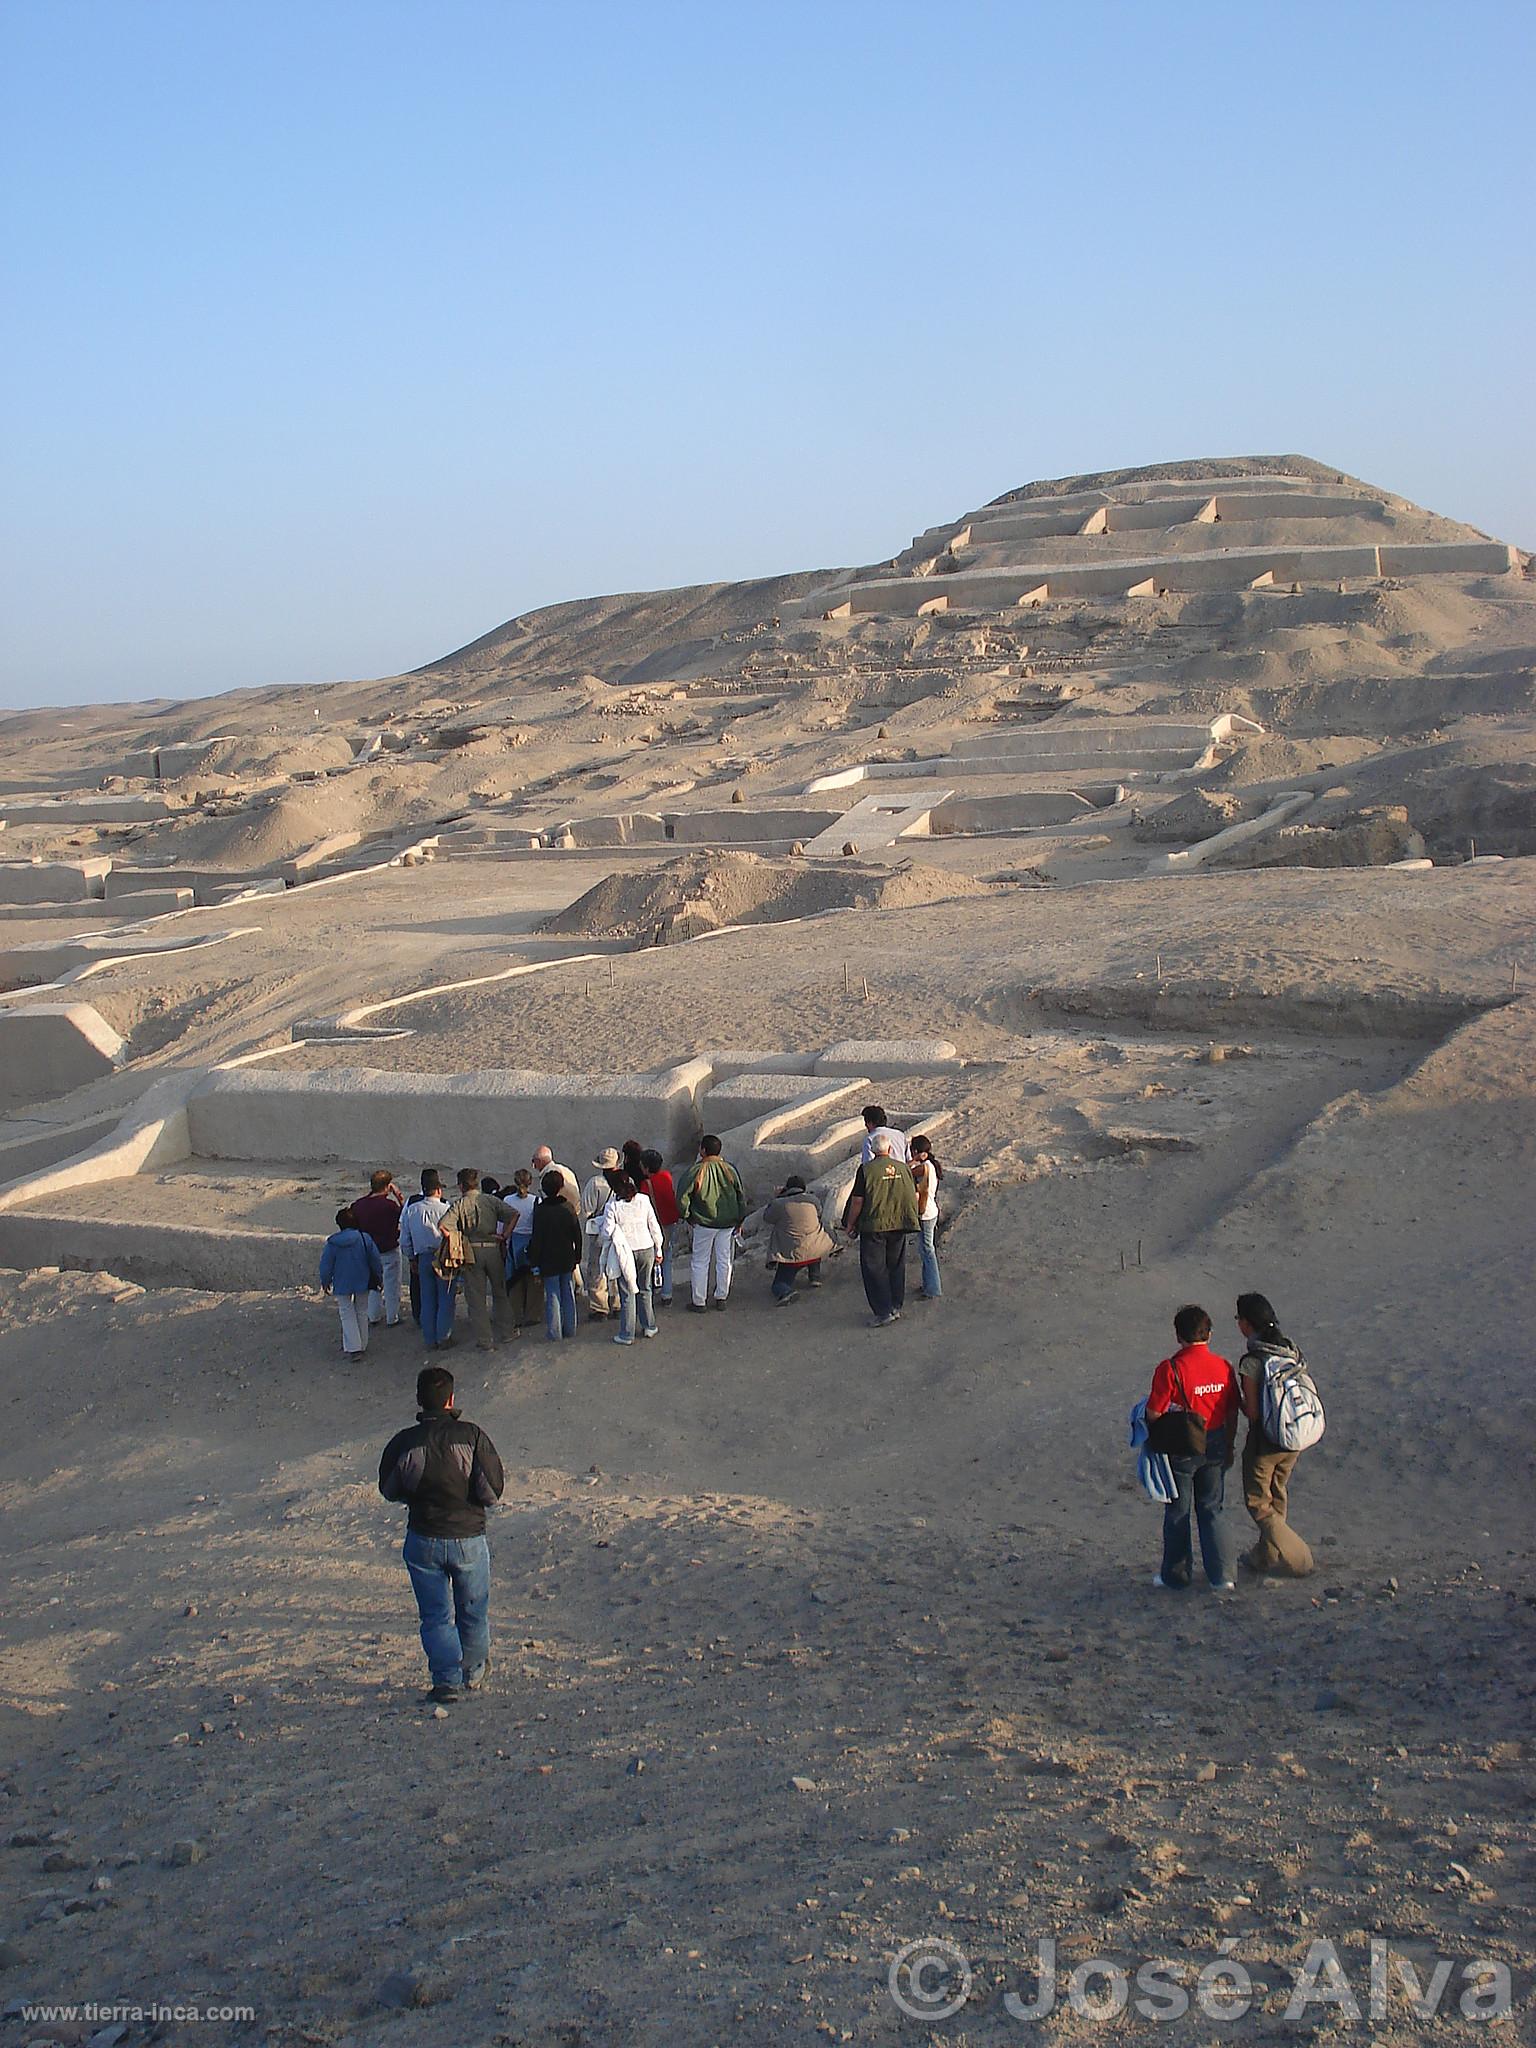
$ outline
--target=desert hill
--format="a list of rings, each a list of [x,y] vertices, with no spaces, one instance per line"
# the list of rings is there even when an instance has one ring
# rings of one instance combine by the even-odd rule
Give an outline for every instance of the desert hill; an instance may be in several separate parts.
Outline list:
[[[1321,463],[1288,455],[1186,462],[1031,483],[925,529],[877,564],[540,606],[410,676],[21,715],[0,723],[0,1499],[9,1540],[0,1578],[0,1997],[20,2039],[119,2048],[207,2037],[212,2023],[21,2018],[21,2000],[251,2007],[232,2040],[570,2048],[1101,2038],[1063,1989],[1073,1967],[1167,1959],[1188,1996],[1218,1959],[1250,1973],[1253,2039],[1344,2037],[1344,2014],[1284,2018],[1288,1989],[1326,1940],[1365,2004],[1372,1942],[1447,1991],[1432,2023],[1395,1967],[1373,2041],[1531,2036],[1533,1578],[1530,1197],[1536,1161],[1536,590],[1527,556]],[[556,1346],[514,1290],[492,1350],[452,1349],[460,1405],[500,1446],[509,1486],[491,1519],[493,1664],[481,1692],[434,1712],[378,1451],[411,1416],[424,1343],[407,1319],[344,1359],[319,1244],[374,1167],[515,1170],[544,1142],[577,1170],[632,1135],[686,1169],[703,1130],[719,1131],[750,1201],[726,1313],[663,1308],[657,1340],[618,1350],[597,1318]],[[1293,1474],[1290,1517],[1316,1556],[1311,1576],[1157,1590],[1160,1514],[1138,1489],[1125,1424],[1191,1300],[1235,1357],[1237,1292],[1264,1289],[1317,1372],[1329,1426]],[[873,1103],[940,1153],[939,1295],[875,1325],[850,1247],[782,1307],[770,1295],[761,1206],[795,1172],[836,1223]],[[889,1988],[904,1943],[938,1934],[966,2009],[903,2018]],[[1035,2029],[1006,2016],[1045,1939],[1059,1945],[1058,2011]],[[1456,2009],[1476,1962],[1511,1976],[1512,2015],[1490,2031]],[[1155,2031],[1188,2048],[1226,2027],[1197,2009]],[[1224,1482],[1234,1550],[1254,1542],[1236,1468]]]

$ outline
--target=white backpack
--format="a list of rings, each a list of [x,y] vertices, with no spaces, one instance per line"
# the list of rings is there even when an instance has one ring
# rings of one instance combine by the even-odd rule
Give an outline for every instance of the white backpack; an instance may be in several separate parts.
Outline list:
[[[1324,1408],[1309,1369],[1300,1353],[1269,1352],[1265,1355],[1261,1413],[1264,1435],[1278,1450],[1298,1452],[1316,1444],[1325,1432]]]

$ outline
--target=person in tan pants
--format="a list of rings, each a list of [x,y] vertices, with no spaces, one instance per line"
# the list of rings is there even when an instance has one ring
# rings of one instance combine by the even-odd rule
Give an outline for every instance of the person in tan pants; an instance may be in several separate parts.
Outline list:
[[[1245,1505],[1258,1530],[1257,1543],[1239,1561],[1252,1572],[1304,1577],[1316,1569],[1312,1550],[1288,1522],[1289,1482],[1300,1452],[1283,1450],[1270,1443],[1263,1432],[1263,1395],[1266,1360],[1273,1355],[1296,1356],[1295,1348],[1281,1331],[1268,1298],[1254,1292],[1238,1296],[1236,1320],[1246,1346],[1238,1367],[1241,1403],[1248,1422],[1242,1464]]]
[[[504,1252],[497,1235],[498,1225],[515,1223],[518,1213],[498,1197],[481,1190],[478,1170],[465,1168],[457,1174],[459,1198],[442,1219],[442,1227],[451,1227],[464,1235],[472,1262],[459,1272],[460,1289],[472,1315],[476,1342],[482,1350],[491,1350],[499,1337],[502,1320],[501,1305],[504,1298]]]

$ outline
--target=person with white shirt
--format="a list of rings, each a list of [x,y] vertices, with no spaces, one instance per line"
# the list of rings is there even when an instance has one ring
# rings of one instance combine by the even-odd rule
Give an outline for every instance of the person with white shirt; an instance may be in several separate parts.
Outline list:
[[[933,1153],[930,1140],[924,1135],[914,1135],[910,1141],[909,1163],[918,1197],[921,1262],[921,1286],[917,1298],[921,1300],[937,1300],[943,1294],[935,1241],[939,1216],[938,1189],[944,1170]]]
[[[420,1198],[407,1206],[401,1216],[401,1249],[406,1253],[417,1276],[420,1297],[422,1337],[428,1348],[446,1348],[451,1345],[457,1281],[442,1279],[433,1263],[440,1240],[440,1226],[451,1205],[444,1197],[440,1172],[429,1168],[422,1174],[423,1190]]]
[[[862,1114],[866,1129],[866,1136],[861,1149],[860,1165],[869,1163],[875,1155],[877,1138],[890,1140],[890,1156],[904,1163],[909,1163],[909,1149],[906,1134],[888,1123],[884,1106],[871,1103],[863,1109]]]
[[[620,1169],[609,1172],[610,1198],[597,1222],[605,1276],[618,1295],[619,1332],[612,1341],[626,1346],[634,1342],[637,1311],[641,1337],[654,1338],[659,1332],[652,1299],[653,1271],[665,1245],[662,1231],[649,1197],[638,1191],[633,1180]]]

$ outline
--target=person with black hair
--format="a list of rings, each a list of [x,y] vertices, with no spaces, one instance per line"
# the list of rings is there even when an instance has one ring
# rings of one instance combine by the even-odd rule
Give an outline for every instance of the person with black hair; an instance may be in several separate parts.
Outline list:
[[[418,1606],[421,1641],[428,1660],[433,1702],[452,1705],[483,1682],[489,1666],[490,1555],[485,1533],[486,1510],[500,1499],[506,1482],[501,1460],[489,1437],[454,1408],[454,1376],[443,1366],[428,1366],[417,1375],[417,1422],[391,1438],[380,1458],[378,1485],[384,1499],[409,1505],[403,1555]]]
[[[1312,1549],[1288,1523],[1288,1483],[1300,1452],[1283,1450],[1270,1442],[1263,1429],[1263,1398],[1269,1360],[1298,1361],[1300,1352],[1281,1330],[1273,1306],[1263,1294],[1247,1291],[1236,1299],[1236,1321],[1246,1346],[1238,1365],[1241,1405],[1248,1422],[1242,1464],[1245,1505],[1259,1532],[1255,1547],[1241,1556],[1240,1563],[1252,1572],[1305,1578],[1316,1569]]]
[[[648,1149],[642,1153],[642,1165],[646,1176],[645,1190],[649,1195],[662,1231],[663,1243],[657,1298],[659,1305],[669,1306],[673,1298],[673,1257],[675,1236],[680,1219],[676,1190],[672,1175],[665,1165],[664,1156],[659,1150]]]
[[[906,1134],[889,1123],[884,1105],[872,1103],[864,1107],[861,1113],[866,1133],[862,1143],[860,1161],[861,1165],[868,1164],[874,1156],[877,1148],[876,1141],[882,1138],[889,1140],[890,1156],[903,1163],[909,1163],[909,1149]]]
[[[358,1227],[351,1206],[344,1206],[335,1213],[336,1230],[325,1240],[319,1267],[319,1280],[322,1291],[334,1297],[339,1314],[344,1352],[347,1357],[361,1357],[367,1349],[369,1337],[368,1305],[370,1292],[382,1287],[383,1265],[375,1241]]]
[[[1177,1492],[1164,1511],[1162,1564],[1152,1586],[1160,1590],[1184,1590],[1190,1585],[1193,1569],[1192,1516],[1198,1524],[1202,1561],[1210,1587],[1217,1592],[1236,1591],[1223,1517],[1225,1474],[1232,1461],[1240,1394],[1231,1363],[1208,1348],[1213,1325],[1208,1314],[1195,1303],[1179,1308],[1173,1321],[1179,1348],[1157,1366],[1144,1409],[1152,1447],[1160,1450],[1155,1425],[1163,1417],[1177,1418],[1187,1439],[1186,1449],[1166,1451]]]
[[[745,1191],[738,1170],[723,1158],[721,1139],[712,1133],[700,1139],[698,1159],[677,1192],[680,1215],[691,1224],[692,1238],[690,1257],[691,1311],[706,1312],[711,1274],[714,1282],[714,1309],[725,1310],[732,1280],[735,1234],[748,1212]]]
[[[583,1231],[560,1168],[554,1165],[546,1170],[540,1182],[540,1199],[533,1212],[532,1233],[528,1249],[529,1269],[543,1284],[547,1339],[558,1342],[574,1337],[577,1325],[575,1281],[583,1250]]]
[[[933,1152],[931,1142],[924,1134],[911,1137],[909,1144],[909,1163],[918,1197],[921,1264],[921,1285],[917,1299],[936,1300],[943,1294],[936,1248],[936,1234],[939,1220],[938,1187],[944,1176],[944,1169]]]
[[[652,1339],[659,1333],[652,1300],[654,1263],[664,1249],[661,1229],[649,1196],[639,1190],[627,1171],[613,1168],[607,1175],[612,1194],[599,1219],[598,1234],[602,1250],[604,1273],[618,1302],[619,1330],[613,1341],[624,1346],[635,1341],[637,1321],[641,1338]]]

